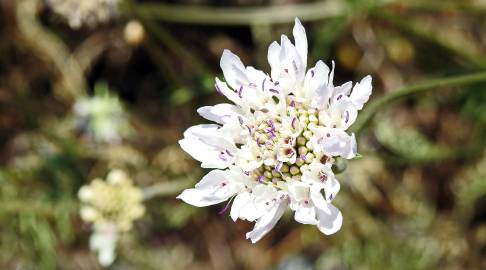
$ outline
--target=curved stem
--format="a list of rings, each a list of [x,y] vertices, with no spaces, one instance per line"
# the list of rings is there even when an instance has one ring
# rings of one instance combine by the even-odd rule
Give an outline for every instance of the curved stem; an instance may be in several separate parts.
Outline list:
[[[486,71],[476,73],[451,77],[447,78],[435,79],[397,90],[376,99],[365,108],[351,128],[351,131],[358,133],[363,129],[376,113],[379,110],[395,101],[423,92],[443,89],[444,87],[448,87],[471,84],[481,82],[486,82]]]

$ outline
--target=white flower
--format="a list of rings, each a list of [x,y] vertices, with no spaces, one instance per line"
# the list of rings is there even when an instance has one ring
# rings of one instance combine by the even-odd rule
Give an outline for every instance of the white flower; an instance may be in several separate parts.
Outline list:
[[[77,117],[76,121],[79,126],[85,129],[85,132],[96,140],[96,141],[110,143],[118,143],[124,138],[129,137],[132,133],[132,128],[129,122],[127,113],[118,97],[110,93],[106,85],[102,84],[96,86],[95,91],[95,95],[91,97],[83,97],[77,100],[73,107],[73,111]]]
[[[68,22],[71,28],[75,29],[79,28],[84,24],[92,27],[100,23],[104,23],[108,21],[113,17],[117,16],[119,12],[118,7],[120,1],[118,0],[46,0],[47,4],[52,8],[54,12],[65,18]]]
[[[98,259],[101,265],[106,266],[112,264],[116,256],[115,250],[118,237],[120,233],[125,233],[131,229],[134,221],[142,217],[145,211],[145,208],[142,203],[143,195],[141,190],[133,185],[132,181],[126,173],[120,170],[112,170],[107,176],[106,182],[100,179],[95,179],[88,185],[82,186],[78,192],[78,196],[82,204],[81,206],[80,213],[82,220],[93,225],[93,232],[90,238],[90,249],[98,253]]]
[[[331,69],[321,61],[307,71],[307,42],[305,30],[297,18],[293,31],[295,45],[283,34],[280,44],[274,41],[269,47],[268,58],[271,68],[270,76],[252,67],[245,67],[237,56],[227,50],[222,53],[221,66],[226,82],[216,79],[216,90],[234,103],[202,107],[197,111],[201,116],[217,123],[189,127],[180,143],[181,147],[201,163],[203,168],[217,168],[209,172],[194,188],[186,190],[177,197],[188,203],[200,207],[216,204],[229,200],[232,204],[230,215],[233,220],[241,219],[256,222],[254,229],[246,235],[253,243],[259,240],[273,228],[288,207],[295,212],[295,220],[301,223],[316,225],[321,232],[328,235],[337,232],[341,227],[343,218],[340,211],[331,204],[341,188],[331,169],[335,156],[350,159],[356,155],[357,148],[355,136],[346,132],[356,119],[358,112],[368,100],[372,89],[370,75],[353,86],[351,82],[338,86],[333,86],[334,64]]]

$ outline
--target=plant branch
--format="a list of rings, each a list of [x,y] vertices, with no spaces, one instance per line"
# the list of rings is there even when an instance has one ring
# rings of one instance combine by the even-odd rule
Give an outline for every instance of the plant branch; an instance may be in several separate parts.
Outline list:
[[[405,87],[396,91],[394,91],[381,97],[376,99],[365,108],[351,128],[353,132],[359,133],[379,110],[389,105],[395,101],[417,94],[424,92],[438,90],[448,87],[458,86],[472,84],[480,82],[486,82],[486,71],[476,73],[445,78],[435,79],[423,82],[413,86]]]
[[[151,19],[169,22],[182,23],[225,25],[246,25],[287,23],[292,22],[296,16],[303,21],[320,20],[342,14],[347,12],[347,7],[342,1],[325,1],[323,2],[264,7],[234,8],[208,7],[180,5],[172,5],[157,3],[141,3],[133,6],[134,11],[142,16],[146,19]]]

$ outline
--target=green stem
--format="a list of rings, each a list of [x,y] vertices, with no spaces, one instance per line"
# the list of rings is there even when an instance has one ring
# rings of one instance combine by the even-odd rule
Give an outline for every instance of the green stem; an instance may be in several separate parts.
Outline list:
[[[359,133],[379,110],[389,105],[393,102],[420,93],[435,90],[440,90],[446,87],[465,85],[486,81],[486,71],[476,73],[445,78],[435,79],[427,81],[411,86],[403,88],[385,95],[371,102],[361,113],[356,121],[351,128],[352,131]]]
[[[174,195],[179,193],[183,190],[194,184],[194,177],[189,176],[184,179],[174,180],[163,182],[161,182],[151,186],[143,188],[143,194],[144,200],[149,200],[155,197],[162,196]]]
[[[296,16],[303,21],[320,20],[342,14],[347,12],[347,7],[342,1],[325,1],[320,2],[301,4],[264,7],[234,8],[206,7],[198,6],[176,5],[171,5],[159,3],[141,3],[133,6],[134,11],[146,19],[152,19],[169,22],[201,24],[226,25],[246,25],[287,23],[292,22]]]

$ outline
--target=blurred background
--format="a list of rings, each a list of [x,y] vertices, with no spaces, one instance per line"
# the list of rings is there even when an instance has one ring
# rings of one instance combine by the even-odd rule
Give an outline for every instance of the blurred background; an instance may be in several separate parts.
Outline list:
[[[433,1],[353,0],[304,1],[296,0],[187,0],[175,1],[69,0],[0,0],[0,269],[7,269],[267,269],[280,270],[309,269],[486,269],[486,0]],[[360,159],[348,161],[346,170],[337,176],[341,183],[341,190],[335,202],[345,216],[341,232],[325,237],[315,227],[296,223],[288,212],[270,234],[253,246],[244,236],[253,226],[245,221],[233,222],[227,214],[218,214],[224,205],[196,209],[177,200],[175,196],[198,181],[205,171],[176,145],[186,127],[206,121],[195,113],[198,106],[219,104],[225,100],[214,92],[214,78],[221,75],[218,61],[225,47],[239,55],[244,63],[269,72],[266,56],[267,46],[283,34],[290,35],[295,16],[304,22],[309,40],[309,67],[320,58],[327,63],[336,60],[336,84],[357,80],[368,74],[373,75],[374,93],[354,129],[358,134]],[[116,218],[128,224],[100,241],[93,241],[97,226],[96,211],[109,212],[104,219]],[[126,186],[96,192],[92,180],[97,178],[119,183],[121,175],[109,174],[116,169],[125,171]],[[116,249],[114,261],[106,263],[96,253],[96,243]]]

